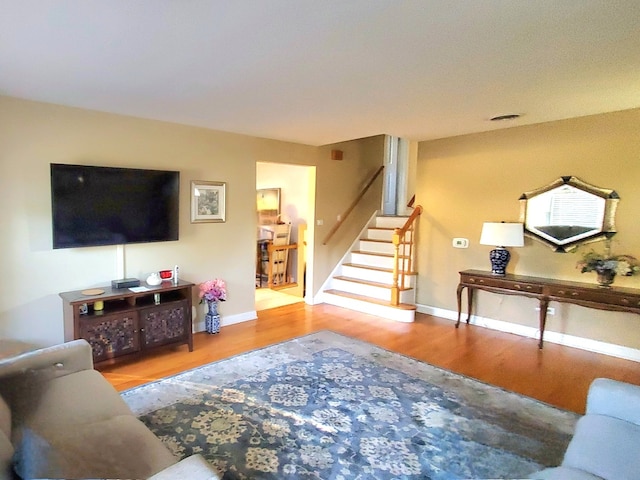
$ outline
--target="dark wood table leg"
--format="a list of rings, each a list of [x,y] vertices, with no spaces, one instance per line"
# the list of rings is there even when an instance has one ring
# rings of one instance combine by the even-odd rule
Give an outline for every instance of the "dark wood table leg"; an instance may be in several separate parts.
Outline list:
[[[469,324],[472,312],[472,308],[474,293],[474,288],[470,287],[467,287],[468,303],[467,307],[468,307],[466,322],[468,324]]]
[[[539,318],[540,337],[539,338],[539,349],[543,349],[543,340],[544,332],[546,325],[547,307],[548,309],[549,300],[546,298],[541,298],[539,306],[540,307]]]
[[[459,284],[457,288],[457,306],[458,312],[457,321],[455,327],[458,328],[460,323],[461,317],[461,303],[462,292],[465,287],[464,285],[460,284]]]
[[[467,287],[467,304],[468,310],[467,314],[466,323],[469,324],[470,320],[472,307],[473,297],[473,289],[463,284],[459,284],[457,288],[457,299],[458,315],[456,324],[456,328],[458,328],[460,323],[461,318],[462,298],[462,291]]]

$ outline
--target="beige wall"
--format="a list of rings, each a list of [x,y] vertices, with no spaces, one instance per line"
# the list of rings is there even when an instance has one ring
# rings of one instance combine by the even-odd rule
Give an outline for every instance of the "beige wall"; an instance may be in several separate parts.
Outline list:
[[[359,188],[360,175],[355,170],[369,171],[382,162],[382,154],[375,149],[376,139],[344,143],[345,159],[339,166],[331,160],[326,149],[172,124],[15,99],[0,96],[0,264],[2,272],[0,294],[0,336],[23,339],[46,345],[63,341],[62,303],[57,293],[107,284],[117,275],[116,246],[55,250],[51,249],[51,228],[49,163],[70,163],[179,170],[181,174],[180,223],[180,241],[125,246],[126,275],[143,279],[152,271],[179,264],[182,278],[196,283],[220,276],[228,282],[228,301],[221,305],[222,319],[246,319],[255,315],[254,294],[256,219],[256,161],[267,161],[317,166],[317,200],[323,215],[346,207],[337,203]],[[190,224],[190,184],[191,180],[227,181],[227,222],[219,224]],[[314,279],[319,288],[329,266],[337,261],[334,252],[319,247],[315,253],[316,270]],[[316,237],[324,235],[329,227],[317,227]],[[200,305],[199,316],[202,321],[203,310]]]
[[[520,209],[518,199],[522,193],[547,184],[564,175],[572,175],[597,186],[615,189],[621,197],[616,220],[618,232],[614,238],[614,252],[631,254],[640,258],[640,134],[640,109],[625,111],[420,143],[418,158],[417,202],[425,207],[420,223],[418,303],[447,310],[457,310],[455,294],[459,271],[472,268],[488,270],[490,247],[478,245],[483,221],[518,221]],[[552,303],[557,315],[548,318],[547,330],[634,348],[640,348],[640,315],[598,311],[580,307]],[[595,274],[581,274],[575,267],[582,251],[602,247],[596,244],[579,249],[577,253],[560,254],[532,239],[525,239],[525,248],[511,249],[512,257],[508,272],[595,283]],[[480,292],[475,313],[480,316],[537,328],[537,301],[518,297],[509,297]],[[640,288],[640,276],[616,278],[615,285]],[[453,237],[467,237],[470,241],[469,249],[454,249],[451,245]]]
[[[344,255],[373,213],[381,207],[382,189],[382,174],[372,185],[363,198],[345,220],[340,228],[327,244],[323,246],[323,241],[332,227],[336,224],[338,215],[343,215],[345,211],[358,196],[377,170],[383,165],[384,151],[384,135],[354,141],[320,147],[320,155],[322,159],[330,159],[330,150],[337,149],[344,151],[342,161],[328,160],[330,162],[325,169],[317,169],[317,191],[331,192],[328,197],[317,196],[316,205],[316,220],[322,220],[323,226],[316,226],[316,252],[323,252],[327,261],[318,263],[317,257],[314,267],[314,278],[324,281]],[[347,188],[337,188],[346,178],[351,180]]]
[[[380,179],[328,246],[321,245],[325,235],[383,161],[384,135],[321,147],[306,146],[159,122],[0,97],[0,256],[2,271],[0,294],[0,335],[49,345],[63,340],[62,307],[58,292],[108,284],[117,274],[116,247],[51,250],[49,162],[181,170],[180,240],[176,242],[125,246],[126,275],[145,279],[149,272],[179,264],[182,277],[195,283],[214,277],[224,278],[229,284],[229,300],[220,307],[224,319],[247,319],[254,312],[255,222],[256,161],[316,166],[316,218],[325,224],[315,227],[313,290],[315,294],[367,219],[380,204],[381,183]],[[426,209],[420,221],[418,304],[455,311],[455,291],[459,270],[470,268],[487,269],[489,247],[477,245],[482,221],[518,220],[520,194],[553,181],[561,175],[573,175],[596,185],[615,189],[620,194],[614,247],[617,252],[640,256],[640,188],[640,109],[421,143],[418,150],[416,197]],[[556,315],[549,318],[548,330],[640,349],[640,316],[556,304]],[[510,272],[594,282],[593,274],[580,274],[575,268],[578,254],[558,254],[528,238],[524,248],[514,249]],[[227,222],[223,224],[190,224],[189,189],[190,180],[227,181]],[[479,293],[476,313],[484,317],[537,327],[536,301]],[[452,237],[469,237],[470,248],[462,250],[451,247]],[[616,278],[616,285],[640,287],[640,277]],[[343,161],[330,160],[330,149],[344,150]]]

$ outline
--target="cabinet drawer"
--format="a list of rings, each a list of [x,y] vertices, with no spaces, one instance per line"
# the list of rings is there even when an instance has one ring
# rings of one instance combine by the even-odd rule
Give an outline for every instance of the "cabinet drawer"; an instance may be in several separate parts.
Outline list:
[[[580,289],[560,287],[549,287],[550,296],[571,300],[597,303],[605,305],[613,305],[636,308],[640,308],[640,297],[632,295],[622,295],[618,293],[613,293],[604,289],[600,291],[592,289]]]
[[[501,288],[506,290],[517,291],[527,293],[533,293],[537,294],[542,293],[542,286],[536,284],[524,282],[520,282],[499,278],[494,278],[471,276],[463,277],[464,282],[471,285],[477,285],[478,287],[487,286],[485,287]]]
[[[615,304],[617,305],[639,309],[640,309],[640,297],[632,296],[619,296],[615,298]]]

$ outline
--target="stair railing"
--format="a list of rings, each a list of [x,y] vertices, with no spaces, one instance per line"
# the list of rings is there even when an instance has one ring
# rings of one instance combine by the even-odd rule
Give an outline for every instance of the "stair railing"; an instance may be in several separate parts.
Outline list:
[[[407,272],[413,272],[413,250],[415,230],[415,224],[417,219],[423,211],[422,206],[418,205],[414,209],[402,228],[396,228],[391,239],[394,246],[394,256],[393,279],[391,294],[391,305],[396,306],[400,304],[400,290],[405,288],[405,281]],[[402,267],[399,265],[402,260]]]
[[[378,170],[374,174],[356,198],[340,217],[340,218],[328,233],[323,241],[323,245],[326,245],[332,237],[344,222],[348,216],[364,196],[374,182],[382,172],[384,170],[384,166],[380,166]]]

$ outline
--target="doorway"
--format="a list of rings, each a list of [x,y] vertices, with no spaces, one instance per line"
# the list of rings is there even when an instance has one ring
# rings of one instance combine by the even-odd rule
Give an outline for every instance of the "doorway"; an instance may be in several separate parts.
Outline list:
[[[313,271],[313,242],[315,218],[315,189],[316,167],[267,162],[256,162],[256,190],[279,189],[279,211],[277,215],[277,223],[290,225],[290,244],[297,246],[288,251],[286,270],[287,283],[284,287],[270,288],[262,281],[258,281],[258,271],[262,272],[260,254],[262,247],[260,243],[268,239],[268,233],[260,228],[256,203],[256,226],[257,238],[256,259],[257,273],[255,306],[257,311],[303,301],[311,304]]]

